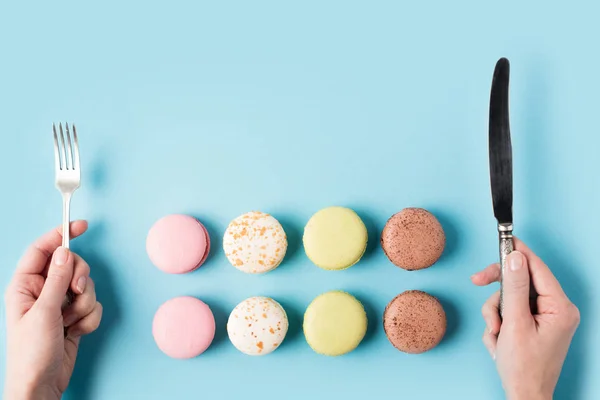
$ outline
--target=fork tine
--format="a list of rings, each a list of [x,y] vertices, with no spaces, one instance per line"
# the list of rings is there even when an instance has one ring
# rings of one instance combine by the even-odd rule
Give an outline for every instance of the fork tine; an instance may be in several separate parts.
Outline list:
[[[71,141],[71,137],[68,123],[65,123],[66,130],[67,146],[65,150],[66,151],[67,159],[67,169],[71,169],[72,170],[74,169],[73,154]]]
[[[61,168],[59,151],[59,147],[57,133],[56,128],[54,122],[52,127],[53,129],[54,143],[55,163],[55,168],[56,170],[60,170]]]
[[[73,150],[74,168],[75,170],[79,171],[80,169],[79,150],[77,133],[76,132],[76,128],[74,124],[72,124],[73,136],[73,140],[74,146]]]
[[[67,169],[66,159],[65,144],[65,140],[62,125],[62,123],[59,123],[60,139],[60,146],[61,162],[61,169]]]

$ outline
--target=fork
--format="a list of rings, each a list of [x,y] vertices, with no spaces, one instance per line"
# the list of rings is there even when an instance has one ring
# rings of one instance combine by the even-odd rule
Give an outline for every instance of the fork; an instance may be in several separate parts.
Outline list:
[[[75,125],[72,125],[73,134],[71,135],[68,123],[65,123],[66,131],[66,141],[61,122],[59,128],[60,136],[58,136],[55,124],[53,124],[55,163],[55,185],[62,195],[63,203],[62,246],[66,248],[70,248],[70,206],[71,198],[76,189],[80,186],[81,175],[80,170],[79,149],[77,135]],[[74,294],[70,288],[65,297],[62,307],[63,309],[72,304],[74,298]],[[64,330],[65,338],[67,333],[66,326]]]
[[[78,141],[75,125],[72,125],[72,136],[67,122],[65,125],[66,129],[66,140],[63,131],[62,123],[59,123],[59,136],[55,124],[53,124],[55,163],[55,185],[62,195],[63,203],[62,246],[69,249],[70,237],[70,208],[71,198],[76,189],[80,187],[81,178]]]

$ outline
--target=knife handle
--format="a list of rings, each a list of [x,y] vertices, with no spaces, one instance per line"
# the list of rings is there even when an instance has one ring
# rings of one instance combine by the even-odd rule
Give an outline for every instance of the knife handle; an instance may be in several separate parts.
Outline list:
[[[503,225],[499,225],[498,229],[499,231],[499,239],[500,261],[500,296],[499,307],[500,317],[503,318],[503,310],[504,306],[503,297],[503,279],[507,262],[507,257],[514,249],[513,237],[512,232],[512,226]]]
[[[500,262],[501,277],[500,278],[500,297],[499,308],[500,316],[502,319],[504,306],[503,297],[503,284],[502,284],[505,271],[507,264],[506,260],[508,255],[514,250],[514,246],[512,230],[512,224],[502,224],[498,226],[499,236]],[[537,312],[537,296],[538,296],[532,281],[530,279],[529,303],[531,312],[534,316]]]

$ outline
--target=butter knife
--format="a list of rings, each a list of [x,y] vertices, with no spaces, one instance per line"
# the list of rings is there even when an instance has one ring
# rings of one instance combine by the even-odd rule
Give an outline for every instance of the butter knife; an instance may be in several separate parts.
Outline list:
[[[494,214],[498,224],[500,264],[501,268],[500,291],[500,302],[499,307],[501,317],[503,315],[504,301],[502,281],[505,272],[507,256],[514,250],[513,235],[513,188],[512,149],[509,118],[509,84],[510,64],[506,58],[501,58],[496,65],[493,77],[490,100],[489,123],[489,156],[491,188]],[[534,313],[537,295],[532,284],[530,284],[530,307]]]

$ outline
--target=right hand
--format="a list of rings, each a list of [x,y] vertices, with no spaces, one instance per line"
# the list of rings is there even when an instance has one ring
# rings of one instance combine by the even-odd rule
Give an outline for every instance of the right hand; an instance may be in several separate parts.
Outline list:
[[[73,371],[81,337],[95,331],[101,320],[102,308],[96,297],[94,283],[89,276],[90,268],[82,258],[61,246],[62,238],[62,228],[58,227],[45,235],[31,245],[20,261],[12,281],[6,292],[7,330],[7,360],[5,394],[5,399],[60,399],[67,387]],[[87,228],[85,220],[71,223],[70,230],[73,238],[83,234]],[[73,303],[63,310],[66,294],[70,288],[75,295]]]
[[[515,251],[508,256],[503,281],[504,298],[503,321],[499,315],[499,291],[491,296],[481,310],[486,323],[483,341],[494,359],[508,399],[515,400],[523,400],[552,399],[557,382],[572,339],[580,320],[579,310],[568,298],[549,268],[522,241],[514,239]],[[493,264],[470,277],[475,285],[484,286],[500,280],[500,264]],[[537,314],[532,315],[529,304],[530,278],[538,294],[537,303]]]

